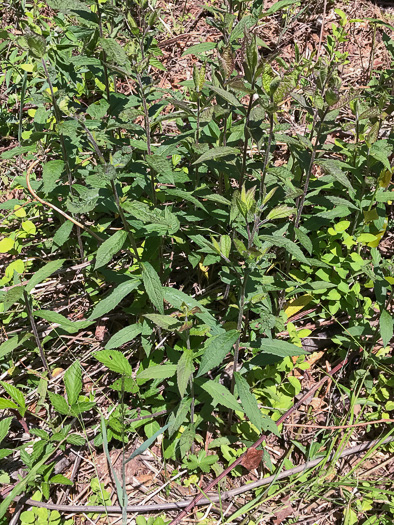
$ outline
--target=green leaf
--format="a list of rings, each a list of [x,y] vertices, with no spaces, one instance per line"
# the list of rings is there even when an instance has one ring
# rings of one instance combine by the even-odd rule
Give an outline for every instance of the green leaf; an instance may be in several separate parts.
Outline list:
[[[54,409],[59,413],[63,415],[68,415],[70,412],[70,408],[66,401],[64,397],[58,394],[52,392],[48,392],[48,395],[51,403]]]
[[[4,312],[7,312],[9,308],[19,301],[23,296],[24,288],[23,286],[16,286],[14,287],[9,289],[6,293],[3,300]]]
[[[354,189],[348,177],[342,170],[342,166],[341,162],[336,160],[330,159],[320,159],[316,161],[316,164],[320,165],[323,169],[325,171],[335,178],[334,179],[348,189],[351,194],[354,194]]]
[[[142,326],[138,324],[134,324],[126,327],[122,329],[112,336],[105,346],[107,350],[108,349],[119,348],[124,344],[136,338],[142,331]]]
[[[132,369],[130,364],[122,352],[115,350],[102,350],[94,353],[94,357],[100,362],[106,366],[110,370],[122,374],[126,375],[131,377],[132,373]]]
[[[266,220],[273,220],[287,217],[291,216],[294,212],[296,208],[289,207],[285,205],[281,205],[274,208],[268,213]]]
[[[34,317],[39,317],[51,323],[59,324],[62,329],[69,333],[76,333],[84,329],[93,324],[93,320],[79,321],[71,321],[59,313],[47,310],[38,310],[33,313]]]
[[[106,100],[102,99],[99,100],[91,104],[90,104],[86,111],[92,118],[92,119],[99,120],[103,119],[107,113],[108,110],[110,106]]]
[[[107,264],[112,258],[116,254],[121,250],[127,238],[127,232],[124,230],[119,230],[108,239],[99,246],[97,253],[95,265],[94,269],[96,270]]]
[[[220,333],[224,332],[224,330],[217,322],[213,315],[209,312],[207,308],[203,306],[200,302],[181,291],[173,287],[164,287],[163,290],[165,299],[173,308],[181,309],[183,303],[187,305],[189,310],[196,307],[202,312],[200,313],[196,313],[196,317],[202,321],[209,326],[213,335],[217,335]]]
[[[112,310],[130,293],[134,290],[140,285],[140,281],[135,279],[129,279],[116,287],[112,291],[108,296],[100,301],[94,308],[91,315],[90,314],[89,320],[94,320],[105,315],[107,313]]]
[[[45,55],[46,49],[46,41],[44,37],[38,34],[37,34],[30,31],[26,33],[25,38],[28,45],[30,51],[33,56],[40,59]]]
[[[246,415],[251,422],[261,431],[263,424],[263,419],[257,401],[255,397],[250,391],[249,385],[245,379],[237,372],[234,374],[239,396]]]
[[[167,429],[169,425],[167,424],[161,428],[152,436],[148,439],[139,447],[133,452],[127,460],[125,460],[125,464],[126,464],[133,459],[139,455],[143,454],[155,441],[159,435],[163,434]]]
[[[53,240],[52,252],[63,245],[64,243],[70,239],[72,230],[74,225],[71,221],[67,220],[58,228],[58,229],[55,233]]]
[[[17,409],[18,411],[18,405],[12,401],[4,398],[0,398],[0,410],[8,408]]]
[[[194,165],[202,163],[217,158],[225,157],[231,155],[239,155],[240,153],[239,149],[231,147],[225,146],[219,146],[209,150],[200,156],[193,164]]]
[[[299,3],[299,0],[279,0],[279,1],[275,3],[266,11],[260,16],[260,18],[269,16],[284,8],[294,4]]]
[[[385,309],[381,311],[380,320],[380,332],[382,339],[384,348],[386,347],[391,340],[393,336],[393,318],[391,314]]]
[[[45,194],[47,194],[54,190],[57,186],[57,182],[60,178],[62,173],[64,169],[64,162],[61,160],[51,160],[46,163],[43,167],[43,172],[42,176],[43,184],[43,190]]]
[[[194,371],[193,358],[193,351],[189,349],[185,349],[181,357],[178,362],[177,367],[177,381],[178,389],[182,398],[185,394],[188,383],[191,376]]]
[[[12,416],[10,417],[4,418],[0,420],[0,443],[2,442],[7,435],[10,427],[11,422],[13,418]]]
[[[164,314],[164,298],[162,286],[160,279],[156,271],[150,263],[146,262],[141,262],[142,272],[142,277],[145,289],[152,304],[156,307],[160,314]]]
[[[144,318],[145,317],[153,322],[162,329],[171,331],[175,330],[176,327],[180,327],[181,323],[175,318],[171,316],[167,315],[153,314],[144,314]]]
[[[275,246],[283,248],[291,254],[294,258],[303,263],[309,265],[308,261],[299,247],[293,242],[289,239],[275,235],[260,235],[259,238],[261,241],[266,242],[272,246]]]
[[[280,340],[274,340],[264,339],[259,342],[260,349],[265,353],[266,353],[281,357],[296,356],[303,355],[307,355],[308,352],[297,346],[288,342]]]
[[[77,434],[71,434],[67,436],[67,443],[69,443],[76,446],[82,446],[86,443],[86,439],[84,437]]]
[[[65,261],[65,259],[61,259],[59,260],[51,261],[45,265],[36,272],[34,274],[32,278],[31,278],[26,286],[26,292],[29,293],[34,287],[42,282],[46,279],[56,271],[60,269]]]
[[[307,234],[298,228],[294,228],[295,234],[297,239],[303,247],[309,254],[310,255],[312,255],[313,251],[313,247],[312,242]]]
[[[377,140],[371,147],[369,153],[373,158],[381,162],[387,169],[391,170],[391,167],[389,159],[392,153],[392,147],[387,140]]]
[[[176,374],[177,370],[177,365],[166,364],[166,365],[151,366],[141,372],[137,376],[137,380],[142,379],[164,379],[172,377]]]
[[[3,381],[0,381],[0,383],[4,389],[13,400],[13,401],[19,405],[20,409],[19,411],[23,418],[26,410],[25,399],[23,393],[13,385],[7,383]]]
[[[67,370],[64,375],[64,381],[67,397],[68,402],[71,406],[75,404],[82,390],[82,373],[80,364],[78,360],[73,362],[71,366]]]
[[[190,47],[186,50],[183,52],[182,57],[191,54],[198,55],[207,51],[209,51],[216,48],[217,44],[218,43],[212,42],[202,42],[202,43],[194,45]]]
[[[28,472],[27,474],[12,490],[3,500],[0,505],[0,520],[5,514],[10,504],[16,496],[25,491],[26,488],[29,483],[36,478],[38,472],[41,468],[48,460],[51,456],[55,450],[53,446],[49,445],[46,448],[44,453],[40,460],[36,462]]]
[[[203,351],[203,354],[197,376],[198,377],[204,374],[223,363],[225,356],[231,351],[232,347],[236,342],[239,336],[239,332],[236,330],[232,330],[213,337],[208,340]]]
[[[0,240],[0,253],[7,253],[13,249],[14,247],[15,241],[11,237],[7,237]]]
[[[238,107],[242,106],[240,102],[238,100],[232,93],[212,84],[207,84],[208,89],[212,91],[213,91],[227,102],[233,106]]]
[[[214,381],[210,380],[200,386],[213,398],[214,403],[222,405],[232,410],[237,411],[244,413],[243,408],[239,404],[233,394],[232,395],[226,387]]]
[[[106,54],[109,61],[114,63],[126,69],[126,71],[130,71],[130,63],[127,55],[124,48],[115,40],[111,38],[99,38],[99,43],[102,47]]]
[[[58,483],[64,485],[72,486],[74,483],[69,479],[61,474],[56,474],[50,479],[50,483]]]

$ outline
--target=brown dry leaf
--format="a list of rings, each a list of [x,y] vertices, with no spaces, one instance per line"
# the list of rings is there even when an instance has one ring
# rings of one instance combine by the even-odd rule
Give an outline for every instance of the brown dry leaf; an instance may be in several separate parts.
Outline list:
[[[153,482],[154,476],[151,474],[146,474],[138,476],[136,478],[140,483],[145,485],[148,486],[152,484]]]
[[[241,462],[242,466],[244,466],[248,471],[258,468],[261,462],[263,454],[263,450],[257,450],[253,448],[249,448]]]
[[[101,342],[103,341],[105,337],[105,333],[106,329],[105,323],[103,323],[99,321],[96,326],[95,333],[95,338],[96,340]]]
[[[311,354],[307,356],[307,361],[310,365],[311,366],[319,360],[324,354],[323,350],[319,352],[314,352]]]
[[[321,409],[324,404],[324,400],[320,398],[315,397],[310,401],[310,405],[315,409]]]
[[[283,503],[286,505],[283,507],[275,513],[275,518],[273,521],[274,524],[277,525],[281,524],[285,519],[293,514],[293,510],[291,506],[291,504],[289,504],[289,497],[285,497],[287,498],[284,498]]]
[[[52,372],[52,378],[54,378],[60,375],[64,370],[63,368],[55,368]]]

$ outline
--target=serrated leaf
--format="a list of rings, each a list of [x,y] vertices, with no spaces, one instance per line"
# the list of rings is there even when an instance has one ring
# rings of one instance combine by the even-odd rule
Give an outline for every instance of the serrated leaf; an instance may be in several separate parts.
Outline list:
[[[24,288],[23,286],[16,286],[6,291],[3,301],[3,312],[7,312],[9,308],[19,301],[23,296]],[[0,349],[0,353],[1,355],[1,351]]]
[[[10,427],[11,422],[13,418],[12,416],[10,417],[4,418],[0,420],[0,443],[2,442],[7,435]]]
[[[56,183],[60,178],[62,173],[64,169],[64,162],[61,160],[52,160],[44,164],[42,177],[43,183],[43,190],[46,195],[55,189],[57,185]]]
[[[137,324],[133,324],[135,325],[128,326],[122,329],[112,336],[105,346],[107,350],[108,349],[118,348],[124,344],[134,339],[141,333],[142,329],[141,325]]]
[[[176,374],[177,369],[177,365],[166,364],[164,365],[151,366],[141,372],[137,376],[137,380],[142,379],[164,379],[172,377]]]
[[[107,264],[112,258],[116,254],[121,250],[127,238],[127,232],[124,230],[119,230],[108,239],[100,245],[97,251],[95,266],[94,268],[95,270]]]
[[[26,286],[26,292],[30,292],[34,287],[42,282],[46,279],[56,271],[60,269],[65,261],[65,259],[61,259],[59,260],[51,261],[45,265],[39,270],[35,273]]]
[[[0,380],[0,384],[12,399],[13,401],[19,405],[20,409],[19,411],[23,418],[26,410],[25,399],[23,393],[17,388],[13,385],[10,384]]]
[[[348,177],[342,170],[342,166],[340,162],[332,159],[320,159],[316,161],[316,164],[320,165],[325,171],[334,177],[336,181],[343,185],[345,187],[354,195],[354,189]]]
[[[218,43],[212,42],[202,42],[202,43],[194,45],[188,48],[188,49],[183,52],[182,57],[188,55],[192,54],[197,55],[216,48],[217,44]]]
[[[164,314],[164,298],[162,286],[160,279],[156,271],[150,263],[146,262],[141,262],[142,272],[142,277],[145,289],[152,304],[156,307],[160,314]]]
[[[210,89],[209,90],[213,91],[227,102],[233,106],[235,107],[239,107],[242,105],[241,104],[238,100],[232,93],[212,84],[210,84],[206,86]]]
[[[0,410],[8,408],[17,409],[18,409],[18,405],[12,401],[4,398],[0,398]]]
[[[285,205],[281,205],[272,209],[268,214],[266,219],[269,220],[273,220],[287,217],[291,216],[294,212],[296,208],[289,207]]]
[[[64,381],[67,397],[68,402],[71,406],[75,404],[82,390],[82,373],[80,364],[78,360],[77,360],[68,368],[64,375]]]
[[[183,303],[187,305],[189,309],[195,308],[199,309],[201,313],[196,313],[196,317],[200,319],[204,323],[210,327],[212,335],[217,335],[220,333],[224,332],[224,330],[217,322],[213,315],[209,312],[207,308],[203,306],[200,302],[181,291],[173,287],[164,287],[163,290],[165,299],[173,308],[181,309]]]
[[[130,63],[127,55],[124,48],[115,40],[111,38],[99,38],[99,42],[106,54],[109,61],[126,69],[126,71],[130,71]]]
[[[191,398],[183,398],[180,402],[175,416],[174,412],[170,415],[169,420],[169,436],[171,437],[179,428],[186,419],[186,418],[191,406]]]
[[[82,446],[86,443],[86,439],[84,437],[77,434],[71,434],[67,436],[67,443],[69,443],[76,446]]]
[[[300,0],[280,0],[275,3],[266,11],[260,16],[260,18],[264,17],[269,16],[275,13],[279,10],[289,6],[300,2]]]
[[[74,483],[69,479],[63,475],[61,474],[56,474],[50,479],[50,483],[58,483],[64,485],[72,486]]]
[[[253,425],[254,425],[260,430],[269,431],[277,435],[279,435],[278,429],[274,421],[270,418],[262,414],[258,406],[257,400],[251,391],[248,382],[242,377],[240,373],[236,372],[235,375],[235,379],[240,399],[246,415]]]
[[[393,337],[393,318],[391,314],[385,309],[381,312],[379,324],[380,324],[380,333],[383,342],[383,346],[386,347]]]
[[[303,247],[309,254],[310,255],[312,255],[313,251],[313,247],[312,242],[309,237],[308,235],[298,228],[294,228],[295,234],[297,239]]]
[[[56,249],[61,247],[64,243],[70,239],[71,233],[74,226],[74,225],[71,221],[67,220],[61,225],[55,233],[54,237],[53,238],[53,244],[52,251],[55,251]]]
[[[93,320],[79,321],[71,321],[59,313],[47,310],[38,310],[33,313],[34,317],[39,317],[51,323],[59,324],[62,329],[69,333],[75,333],[84,329],[93,324]]]
[[[180,327],[181,323],[175,318],[168,315],[154,314],[144,314],[144,318],[145,317],[153,322],[158,326],[163,329],[173,331],[176,327]]]
[[[183,353],[177,364],[177,381],[178,389],[182,398],[185,394],[188,383],[191,376],[194,371],[193,358],[193,351],[189,349],[185,349]]]
[[[232,330],[213,337],[208,340],[203,351],[203,354],[198,372],[196,377],[199,377],[204,374],[223,363],[224,358],[231,350],[239,336],[239,332],[236,330]]]
[[[232,410],[237,411],[244,413],[243,408],[239,404],[233,394],[224,386],[211,380],[205,383],[200,386],[213,398],[214,402],[222,405]]]
[[[45,55],[46,49],[46,41],[44,37],[38,34],[37,34],[30,31],[25,34],[25,38],[28,45],[30,51],[33,56],[40,59]]]
[[[373,158],[381,162],[387,169],[391,171],[391,167],[389,158],[392,153],[392,147],[387,140],[378,140],[370,147],[369,153]]]
[[[266,242],[272,246],[277,246],[283,248],[295,257],[294,258],[303,263],[309,265],[308,261],[299,247],[293,242],[289,239],[275,235],[270,236],[268,235],[260,235],[259,238],[261,241]]]
[[[115,308],[123,299],[140,285],[140,281],[135,279],[129,279],[119,285],[105,298],[100,301],[94,308],[91,315],[90,314],[89,320],[94,320],[105,315],[107,313]]]
[[[66,401],[64,397],[58,394],[52,392],[48,392],[48,395],[51,403],[54,409],[59,413],[63,415],[68,415],[70,412],[70,408]]]
[[[200,156],[193,164],[194,165],[202,163],[217,158],[225,157],[231,155],[239,155],[240,153],[239,149],[231,147],[225,146],[219,146],[209,150]]]
[[[280,340],[271,340],[265,339],[260,341],[260,347],[263,352],[266,353],[281,357],[295,356],[304,355],[308,354],[308,352],[297,346],[288,342]]]
[[[132,373],[132,369],[130,364],[122,352],[115,350],[102,350],[94,353],[94,357],[100,362],[106,366],[110,370],[131,377]]]

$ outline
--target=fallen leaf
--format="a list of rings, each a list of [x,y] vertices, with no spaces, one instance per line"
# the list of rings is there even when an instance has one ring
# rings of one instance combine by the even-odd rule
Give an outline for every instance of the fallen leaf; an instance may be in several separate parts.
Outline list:
[[[280,525],[285,519],[293,514],[293,510],[290,504],[288,504],[289,500],[289,497],[287,497],[282,500],[282,502],[286,505],[276,512],[275,513],[275,518],[272,522],[276,525]]]
[[[241,462],[242,466],[244,466],[248,471],[258,468],[261,462],[263,454],[263,450],[257,450],[254,448],[249,448],[246,453]]]

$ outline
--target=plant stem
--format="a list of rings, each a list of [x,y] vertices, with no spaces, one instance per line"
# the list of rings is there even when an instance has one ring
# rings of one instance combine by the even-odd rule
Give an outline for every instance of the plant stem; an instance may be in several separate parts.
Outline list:
[[[45,369],[47,370],[49,378],[51,377],[51,372],[47,361],[45,355],[39,336],[36,325],[33,315],[31,306],[30,302],[30,298],[25,290],[23,292],[27,311],[29,319],[32,329],[37,346],[40,354],[41,360]]]
[[[41,61],[49,87],[53,104],[56,124],[58,126],[61,121],[61,114],[55,95],[53,87],[47,67],[44,59],[42,57]],[[72,178],[70,165],[65,142],[64,136],[62,132],[59,132],[59,137],[62,153],[63,160],[65,164],[68,181],[69,186],[71,195],[74,195]],[[77,226],[77,236],[80,253],[81,260],[84,261],[84,250],[81,236],[81,232],[80,227]]]

